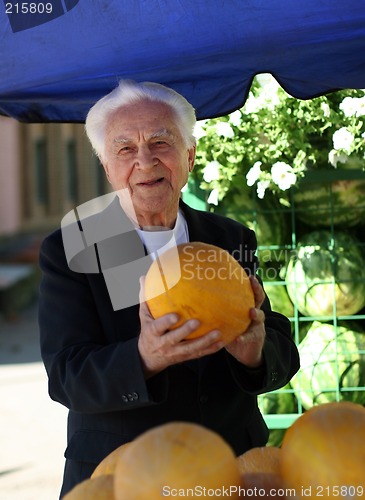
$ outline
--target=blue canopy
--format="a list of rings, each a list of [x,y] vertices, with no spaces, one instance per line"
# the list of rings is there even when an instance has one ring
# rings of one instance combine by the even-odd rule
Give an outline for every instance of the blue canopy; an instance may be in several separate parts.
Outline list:
[[[0,113],[25,122],[83,122],[87,111],[94,102],[115,87],[120,77],[142,81],[155,81],[171,87],[183,94],[194,106],[200,119],[224,115],[243,106],[255,73],[272,73],[284,89],[295,98],[306,99],[343,88],[365,88],[365,0],[307,0],[300,2],[292,0],[58,0],[30,2],[4,0],[0,15]]]

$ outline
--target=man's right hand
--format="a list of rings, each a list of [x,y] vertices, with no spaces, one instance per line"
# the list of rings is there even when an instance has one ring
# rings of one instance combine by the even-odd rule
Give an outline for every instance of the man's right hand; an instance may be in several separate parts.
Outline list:
[[[156,319],[153,318],[144,297],[144,278],[141,278],[140,305],[140,309],[139,313],[141,326],[141,330],[138,342],[138,348],[143,365],[146,379],[160,372],[169,366],[186,361],[199,358],[216,352],[224,347],[224,343],[220,340],[221,334],[218,330],[214,330],[196,339],[183,340],[191,333],[198,328],[200,322],[196,319],[189,320],[174,330],[170,330],[178,321],[178,316],[174,313],[167,314]]]

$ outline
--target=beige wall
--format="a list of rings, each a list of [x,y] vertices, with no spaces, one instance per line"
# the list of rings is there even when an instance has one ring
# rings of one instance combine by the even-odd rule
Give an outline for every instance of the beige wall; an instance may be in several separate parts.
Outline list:
[[[22,124],[10,118],[0,117],[0,238],[27,232],[47,232],[59,226],[64,215],[70,210],[80,204],[103,194],[109,190],[102,167],[97,161],[81,124],[54,123],[46,124]]]
[[[20,124],[13,119],[0,116],[0,235],[10,235],[16,233],[21,228],[21,193],[19,132]]]

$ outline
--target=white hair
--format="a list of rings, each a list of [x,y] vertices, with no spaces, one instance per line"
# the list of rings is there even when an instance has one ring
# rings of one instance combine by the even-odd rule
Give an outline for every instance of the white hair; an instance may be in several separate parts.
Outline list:
[[[196,121],[196,117],[194,108],[183,96],[172,89],[157,83],[149,82],[138,83],[130,80],[121,80],[118,86],[108,94],[95,103],[86,116],[85,127],[86,133],[96,154],[102,159],[104,155],[106,126],[110,114],[124,106],[144,100],[149,100],[155,102],[160,102],[168,105],[176,116],[178,125],[184,141],[187,146],[191,147],[195,145],[195,139],[193,134]]]

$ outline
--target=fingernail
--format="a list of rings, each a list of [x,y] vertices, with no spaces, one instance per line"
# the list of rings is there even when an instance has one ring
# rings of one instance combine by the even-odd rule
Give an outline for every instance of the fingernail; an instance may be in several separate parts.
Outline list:
[[[192,319],[188,321],[188,324],[191,329],[195,330],[199,326],[200,322],[196,319]]]
[[[175,314],[171,314],[169,317],[169,321],[171,325],[172,325],[178,322],[178,316]]]
[[[214,331],[213,333],[212,331],[211,337],[212,335],[212,340],[219,340],[217,339],[221,338],[222,335],[220,331]]]

